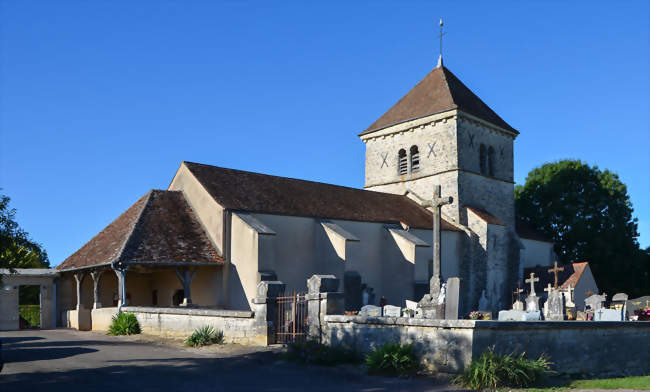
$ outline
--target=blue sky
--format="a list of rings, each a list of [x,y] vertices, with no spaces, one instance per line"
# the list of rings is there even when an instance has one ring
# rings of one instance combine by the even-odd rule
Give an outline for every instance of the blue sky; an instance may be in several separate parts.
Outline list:
[[[520,133],[515,143],[515,179],[519,184],[536,165],[564,158],[577,158],[617,172],[628,188],[639,223],[641,245],[650,247],[650,161],[649,2],[493,2],[302,2],[114,1],[0,1],[0,186],[12,199],[19,223],[47,249],[53,265],[59,264],[151,188],[166,189],[181,160],[185,160],[362,188],[364,175],[364,145],[355,135],[373,122],[435,66],[438,54],[438,17],[446,19],[445,65]]]

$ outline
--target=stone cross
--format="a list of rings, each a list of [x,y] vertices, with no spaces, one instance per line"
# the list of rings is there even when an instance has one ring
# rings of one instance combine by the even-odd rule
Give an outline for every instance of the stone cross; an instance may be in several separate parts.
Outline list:
[[[437,185],[435,188],[433,198],[430,200],[424,201],[420,204],[426,208],[433,207],[433,275],[430,282],[430,293],[433,298],[436,299],[440,293],[441,271],[441,226],[440,222],[441,218],[441,210],[442,206],[453,203],[453,197],[441,197],[441,186]]]
[[[564,267],[558,267],[558,264],[556,260],[554,263],[554,268],[548,270],[549,273],[553,273],[554,275],[554,288],[558,288],[558,272],[563,271],[564,271]]]
[[[530,294],[531,296],[535,296],[536,295],[534,287],[534,283],[537,282],[539,282],[539,278],[537,278],[536,279],[534,271],[530,273],[530,278],[525,280],[525,283],[530,283],[531,287]]]
[[[546,289],[545,287],[544,290],[544,291],[549,293],[550,294],[553,289],[553,288],[549,282]]]

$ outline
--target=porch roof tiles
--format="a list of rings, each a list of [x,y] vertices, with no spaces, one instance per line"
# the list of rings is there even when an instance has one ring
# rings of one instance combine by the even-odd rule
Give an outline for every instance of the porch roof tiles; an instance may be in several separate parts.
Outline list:
[[[217,252],[180,191],[152,190],[141,198],[81,248],[56,267],[57,270],[64,270],[87,267],[115,262],[180,263],[222,263],[223,259]]]

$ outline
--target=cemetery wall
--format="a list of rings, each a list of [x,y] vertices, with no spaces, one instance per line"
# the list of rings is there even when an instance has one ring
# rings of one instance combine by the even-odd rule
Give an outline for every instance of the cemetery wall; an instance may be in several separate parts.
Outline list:
[[[364,352],[388,342],[399,342],[403,344],[413,344],[423,363],[429,370],[453,373],[461,372],[471,361],[492,345],[500,352],[523,351],[534,357],[546,352],[554,364],[554,370],[564,374],[587,374],[610,375],[641,374],[650,372],[650,353],[638,343],[650,341],[650,322],[511,322],[456,320],[433,320],[409,318],[375,317],[328,315],[323,317],[322,336],[323,343],[354,345]]]
[[[267,345],[267,322],[254,317],[253,311],[243,311],[185,308],[164,308],[130,307],[122,307],[123,312],[134,313],[140,324],[143,333],[169,337],[176,337],[185,338],[192,334],[195,329],[208,325],[224,332],[224,338],[227,343],[234,343],[254,345]]]

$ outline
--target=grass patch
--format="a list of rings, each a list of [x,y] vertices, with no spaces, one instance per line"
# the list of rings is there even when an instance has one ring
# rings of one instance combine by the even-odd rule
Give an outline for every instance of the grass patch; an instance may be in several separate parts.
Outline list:
[[[528,387],[532,385],[544,375],[551,373],[550,367],[551,363],[546,356],[542,355],[538,359],[532,360],[525,357],[525,352],[518,355],[513,353],[503,355],[494,352],[494,348],[492,347],[482,353],[478,359],[472,361],[464,373],[454,379],[454,382],[474,390],[480,390],[495,391],[502,387]]]
[[[312,340],[300,342],[295,342],[288,345],[287,352],[283,354],[284,359],[294,362],[305,364],[311,364],[325,366],[334,366],[342,364],[353,364],[362,362],[362,356],[356,350],[339,345],[328,346]]]
[[[572,389],[598,389],[609,390],[622,389],[645,390],[650,390],[650,375],[644,376],[636,376],[620,378],[597,379],[587,380],[575,380],[562,387],[535,388],[527,389],[528,392],[566,391]]]
[[[131,313],[124,313],[120,312],[112,317],[112,322],[109,328],[108,335],[118,336],[119,335],[126,335],[139,334],[141,330],[139,323],[135,315]]]
[[[224,341],[224,335],[222,331],[214,329],[212,326],[204,326],[196,329],[185,341],[185,345],[195,347],[199,347],[214,344],[222,344]]]
[[[419,368],[419,362],[412,345],[402,345],[398,343],[388,343],[375,349],[366,356],[366,363],[369,374],[375,374],[393,376],[405,376],[415,374]]]
[[[25,320],[28,328],[38,328],[40,325],[40,305],[19,305],[19,314],[21,318]]]

